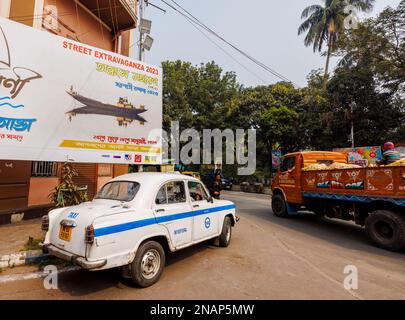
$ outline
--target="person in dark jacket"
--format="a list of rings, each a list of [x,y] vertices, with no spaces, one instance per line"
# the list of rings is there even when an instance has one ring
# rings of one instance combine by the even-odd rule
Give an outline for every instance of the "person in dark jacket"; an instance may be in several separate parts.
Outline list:
[[[211,196],[216,199],[220,199],[221,183],[221,177],[218,173],[216,176],[215,174],[214,180],[211,186],[210,191]]]

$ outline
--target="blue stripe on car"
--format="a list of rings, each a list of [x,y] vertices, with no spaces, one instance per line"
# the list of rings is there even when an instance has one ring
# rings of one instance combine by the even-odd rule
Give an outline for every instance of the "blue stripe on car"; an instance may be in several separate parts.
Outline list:
[[[205,209],[186,212],[170,215],[129,222],[122,224],[95,229],[94,234],[95,237],[99,237],[107,235],[126,231],[147,226],[155,224],[161,223],[178,220],[201,215],[208,214],[231,209],[235,209],[235,205],[228,205],[224,206]]]

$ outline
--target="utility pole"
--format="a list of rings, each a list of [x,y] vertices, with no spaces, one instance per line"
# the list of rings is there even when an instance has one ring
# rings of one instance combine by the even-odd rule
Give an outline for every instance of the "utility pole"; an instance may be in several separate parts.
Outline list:
[[[354,108],[356,105],[355,101],[350,104],[350,110],[351,126],[351,136],[352,148],[356,147],[355,146],[354,135]]]
[[[144,61],[144,49],[145,51],[144,44],[144,35],[142,32],[141,28],[139,28],[139,32],[140,36],[139,41],[139,59],[140,61]],[[144,19],[145,5],[145,0],[139,0],[139,20],[142,21],[140,20]]]
[[[139,45],[139,61],[144,61],[144,35],[142,31],[140,26],[140,22],[144,19],[145,5],[145,1],[143,0],[139,0]],[[145,170],[144,169],[143,165],[139,165],[138,168],[138,172],[142,172]]]

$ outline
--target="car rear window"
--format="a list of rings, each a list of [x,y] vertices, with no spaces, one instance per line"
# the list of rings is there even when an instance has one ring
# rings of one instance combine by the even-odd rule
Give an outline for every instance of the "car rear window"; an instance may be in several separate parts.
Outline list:
[[[139,189],[140,184],[136,182],[122,181],[113,181],[115,182],[110,182],[103,186],[101,190],[97,194],[94,199],[104,199],[121,201],[125,201],[125,202],[133,200]]]

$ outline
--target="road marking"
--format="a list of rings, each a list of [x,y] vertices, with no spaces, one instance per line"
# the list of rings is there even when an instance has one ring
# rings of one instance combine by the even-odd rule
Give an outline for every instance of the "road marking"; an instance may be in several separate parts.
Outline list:
[[[48,272],[40,271],[36,272],[21,274],[15,274],[0,276],[0,284],[3,283],[18,281],[25,280],[29,280],[43,278],[50,274],[48,273],[50,272]],[[79,270],[82,268],[75,266],[70,266],[62,269],[58,270],[58,274],[60,274]]]

